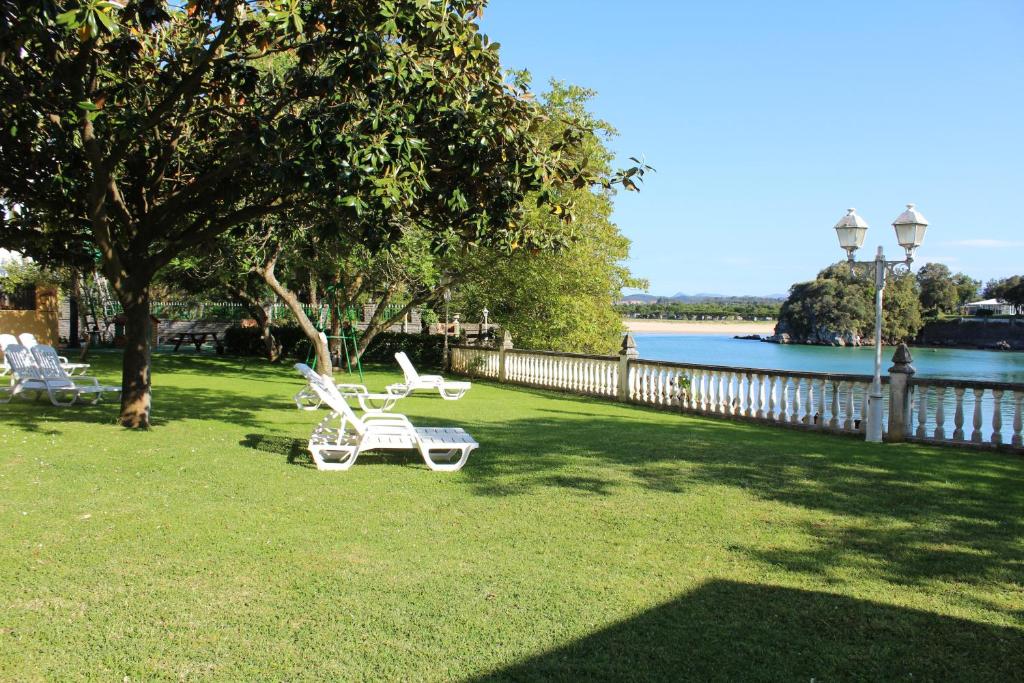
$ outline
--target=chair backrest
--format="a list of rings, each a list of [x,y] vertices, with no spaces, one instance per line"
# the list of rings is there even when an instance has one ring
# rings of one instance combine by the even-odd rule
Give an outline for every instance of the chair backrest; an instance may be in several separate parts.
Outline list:
[[[32,333],[25,332],[18,335],[21,345],[30,351],[39,344],[38,343],[35,337]]]
[[[406,354],[403,351],[395,352],[395,357],[397,361],[402,369],[405,376],[406,382],[414,382],[419,379],[418,373]]]
[[[366,429],[365,423],[359,419],[338,391],[331,380],[318,374],[304,363],[296,363],[294,367],[308,380],[310,386],[323,402],[327,404],[334,412],[344,416],[347,421],[351,423],[356,432],[361,435],[365,433]]]
[[[55,379],[60,380],[69,379],[69,376],[62,366],[58,355],[53,347],[48,345],[38,344],[31,348],[30,352],[42,376],[47,379]]]
[[[13,374],[18,378],[24,380],[41,379],[42,375],[39,367],[36,363],[31,353],[24,346],[15,343],[4,346],[5,358],[11,368]]]
[[[0,336],[0,350],[4,349],[9,345],[15,344],[19,344],[18,338],[11,334],[7,333],[2,333]]]

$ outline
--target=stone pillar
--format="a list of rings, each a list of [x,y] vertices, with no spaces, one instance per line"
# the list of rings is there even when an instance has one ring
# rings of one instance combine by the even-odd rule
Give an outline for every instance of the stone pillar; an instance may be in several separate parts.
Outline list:
[[[629,398],[629,369],[630,361],[638,358],[638,350],[634,339],[628,332],[623,339],[622,346],[619,353],[617,400],[624,402],[628,402]]]
[[[511,336],[508,330],[504,330],[500,341],[498,345],[499,359],[498,376],[499,382],[505,382],[507,377],[506,370],[506,351],[513,348],[513,344]]]
[[[916,371],[912,364],[912,357],[906,344],[900,344],[897,349],[892,359],[894,364],[888,370],[890,380],[889,387],[889,409],[888,430],[885,441],[892,442],[902,442],[906,440],[906,436],[911,433],[911,414],[912,396],[910,381]]]

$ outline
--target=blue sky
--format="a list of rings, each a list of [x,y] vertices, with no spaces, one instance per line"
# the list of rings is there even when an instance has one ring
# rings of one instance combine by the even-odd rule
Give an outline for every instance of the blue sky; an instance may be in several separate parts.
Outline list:
[[[624,164],[629,155],[643,155],[657,169],[639,195],[624,192],[617,198],[615,220],[633,243],[630,265],[636,275],[650,279],[652,294],[715,292],[730,294],[779,294],[842,256],[832,227],[848,207],[856,207],[872,227],[860,256],[868,259],[880,244],[891,258],[900,253],[890,223],[912,201],[932,224],[916,262],[939,261],[982,280],[1024,271],[1024,1],[901,2],[616,2],[600,0],[490,0],[483,22],[485,32],[500,43],[505,66],[530,69],[539,88],[552,77],[598,90],[592,109],[621,132],[612,145]]]

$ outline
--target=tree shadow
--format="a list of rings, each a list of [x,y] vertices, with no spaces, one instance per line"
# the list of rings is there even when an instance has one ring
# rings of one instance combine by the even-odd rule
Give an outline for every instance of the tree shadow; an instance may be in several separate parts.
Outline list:
[[[620,411],[553,412],[535,417],[465,425],[482,446],[464,469],[466,485],[477,495],[493,497],[525,495],[547,487],[558,487],[574,494],[608,494],[634,487],[656,494],[680,494],[709,485],[733,487],[761,499],[820,513],[794,521],[808,542],[801,548],[736,548],[761,563],[817,576],[852,568],[899,584],[919,584],[934,580],[1018,584],[1024,573],[1024,460],[1011,455],[907,445],[873,445],[854,439],[690,416],[654,421],[650,410],[632,408]]]
[[[915,681],[936,680],[979,681],[1018,680],[1024,668],[1024,631],[825,593],[716,579],[672,601],[559,648],[473,679],[479,682],[538,680],[732,681],[825,680]]]

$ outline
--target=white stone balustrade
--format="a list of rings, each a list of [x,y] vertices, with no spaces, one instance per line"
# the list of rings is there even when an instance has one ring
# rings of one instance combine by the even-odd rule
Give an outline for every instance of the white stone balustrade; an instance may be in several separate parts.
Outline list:
[[[451,349],[451,370],[455,373],[511,383],[604,397],[661,409],[746,420],[816,431],[863,433],[871,376],[714,366],[644,360],[637,357],[629,339],[618,357],[514,349],[456,346]],[[898,413],[891,410],[887,391],[885,416],[902,414],[903,430],[893,429],[893,439],[982,447],[996,446],[1023,449],[1024,385],[940,379],[917,379],[911,375],[892,391],[909,392],[909,400]]]
[[[914,414],[911,421],[916,424],[914,440],[943,443],[1022,447],[1022,423],[1024,419],[1024,385],[1018,384],[942,379],[915,379],[909,383],[913,392],[912,402]],[[965,415],[970,415],[970,432],[964,432]],[[949,413],[954,415],[952,429],[947,423]]]

